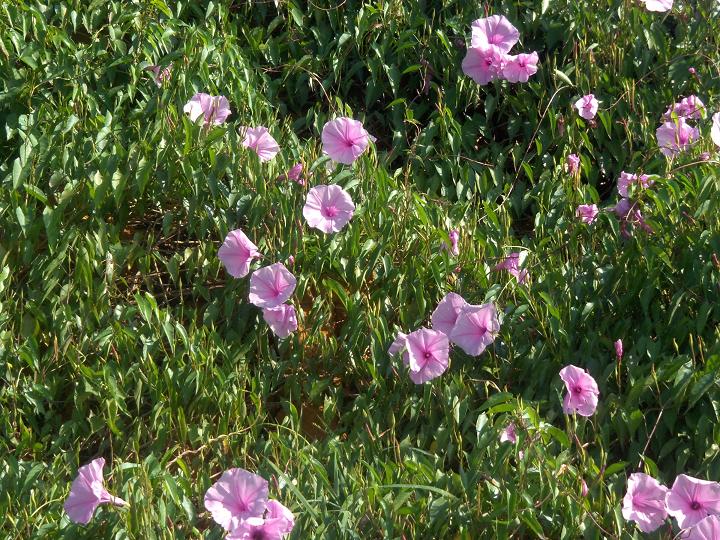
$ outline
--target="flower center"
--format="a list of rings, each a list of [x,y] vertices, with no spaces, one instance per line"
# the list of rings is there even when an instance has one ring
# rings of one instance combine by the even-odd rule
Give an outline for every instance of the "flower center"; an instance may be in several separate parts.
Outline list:
[[[325,217],[329,218],[333,218],[337,216],[339,212],[339,210],[334,206],[327,206],[329,207],[324,207],[322,212]]]
[[[251,540],[264,540],[265,538],[265,534],[263,530],[261,529],[255,529],[251,534]]]
[[[432,356],[433,355],[429,352],[427,350],[424,354],[424,358],[427,360],[431,358]]]
[[[581,386],[577,385],[572,388],[572,392],[576,394],[578,394],[582,393],[583,389]]]
[[[696,501],[692,501],[690,505],[690,508],[693,510],[698,510],[701,508],[701,504],[700,503]]]

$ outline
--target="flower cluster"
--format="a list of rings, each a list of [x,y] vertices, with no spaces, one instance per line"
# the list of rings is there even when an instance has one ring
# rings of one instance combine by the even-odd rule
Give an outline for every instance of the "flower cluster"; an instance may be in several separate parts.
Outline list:
[[[699,129],[687,123],[687,119],[701,119],[705,113],[705,107],[700,99],[692,95],[670,106],[662,118],[663,123],[656,131],[657,142],[661,152],[668,158],[672,158],[689,148],[700,136]]]
[[[675,518],[679,527],[683,532],[682,538],[693,540],[714,540],[720,537],[720,483],[696,478],[682,474],[677,476],[670,490],[650,476],[643,473],[633,473],[628,479],[626,493],[623,500],[622,516],[627,520],[634,521],[642,532],[649,533],[655,531],[664,524],[668,516]]]
[[[240,468],[233,468],[224,472],[219,480],[208,489],[204,498],[204,506],[211,514],[214,520],[228,532],[227,540],[280,540],[292,531],[294,524],[294,514],[278,501],[268,498],[268,482],[260,476]]]
[[[531,76],[537,72],[538,56],[537,52],[525,53],[514,55],[509,54],[512,47],[519,41],[520,33],[507,18],[501,15],[495,15],[477,20],[472,23],[471,46],[462,62],[462,71],[480,85],[484,85],[496,79],[504,79],[512,83],[527,82]]]
[[[416,384],[422,384],[438,377],[447,369],[449,362],[450,343],[456,345],[471,356],[478,356],[494,341],[500,330],[500,319],[495,306],[491,303],[476,305],[469,304],[463,297],[455,293],[448,293],[440,302],[431,317],[432,329],[422,328],[408,334],[399,332],[388,350],[388,354],[392,356],[401,353],[403,364],[409,368],[410,379]]]

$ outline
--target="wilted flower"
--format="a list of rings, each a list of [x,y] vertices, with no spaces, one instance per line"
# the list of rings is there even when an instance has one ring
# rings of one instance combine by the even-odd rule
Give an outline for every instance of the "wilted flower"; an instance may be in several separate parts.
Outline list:
[[[711,158],[711,154],[708,152],[704,152],[699,155],[699,159],[702,161],[709,161]]]
[[[664,121],[672,121],[673,112],[678,117],[701,119],[705,109],[703,102],[696,95],[691,95],[674,104],[664,113],[663,118]]]
[[[199,117],[204,117],[204,126],[215,125],[219,125],[225,122],[225,121],[231,113],[229,103],[226,97],[222,96],[214,96],[204,93],[198,93],[183,107],[183,112],[189,115],[190,121],[195,122]]]
[[[506,442],[510,442],[515,444],[517,440],[517,437],[515,429],[515,424],[511,422],[506,427],[501,433],[499,437],[500,443]]]
[[[580,161],[581,163],[580,157],[575,154],[571,154],[566,157],[566,163],[569,174],[575,174],[579,171]]]
[[[328,122],[324,125],[321,137],[323,146],[323,150],[333,161],[345,164],[351,164],[362,154],[363,154],[369,145],[370,137],[360,121],[345,117],[340,117],[336,119]]]
[[[398,332],[393,342],[387,351],[389,356],[394,356],[402,351],[402,361],[405,366],[409,366],[409,354],[407,350],[407,343],[406,345],[407,334],[402,332]]]
[[[720,540],[720,515],[710,515],[699,522],[694,526],[688,530],[686,536],[682,536],[686,540]]]
[[[454,256],[459,256],[459,249],[458,245],[459,237],[459,231],[456,229],[452,229],[448,234],[449,239],[451,243],[451,248],[450,246],[449,252]],[[447,243],[442,242],[441,247],[443,249],[448,249]]]
[[[302,176],[303,168],[302,162],[298,162],[290,169],[285,174],[280,176],[280,179],[284,179],[293,181],[301,185],[305,185],[305,181]]]
[[[406,344],[409,355],[409,375],[414,384],[422,384],[440,376],[447,370],[449,359],[449,344],[448,337],[440,331],[422,328],[407,335]]]
[[[581,493],[582,497],[587,497],[589,490],[586,482],[583,478],[581,481]]]
[[[294,306],[286,304],[282,304],[273,308],[265,308],[262,310],[264,319],[271,329],[280,339],[284,339],[297,329],[298,325]]]
[[[665,500],[668,514],[676,519],[680,528],[684,529],[694,526],[711,514],[720,514],[720,483],[696,478],[682,474],[677,476]]]
[[[646,223],[642,214],[636,202],[634,202],[627,198],[622,198],[612,209],[620,220],[621,232],[622,235],[627,237],[629,234],[626,227],[630,224],[636,227],[639,227],[648,233],[652,233],[653,231],[651,227]]]
[[[622,515],[627,520],[636,522],[639,529],[645,533],[653,532],[663,524],[668,515],[665,505],[665,500],[668,489],[653,478],[643,473],[635,473],[630,475],[627,482],[627,490],[623,500]]]
[[[623,355],[623,343],[621,339],[619,339],[614,342],[614,346],[616,354],[616,358],[619,360],[622,359]]]
[[[500,323],[496,307],[491,303],[479,305],[466,305],[460,313],[450,335],[450,340],[469,355],[478,356],[496,339],[500,329]]]
[[[584,370],[573,365],[569,365],[560,370],[560,377],[565,383],[567,391],[563,401],[563,410],[567,415],[576,412],[582,416],[588,417],[595,413],[598,402],[599,391],[596,382],[592,376]]]
[[[522,284],[527,280],[529,273],[527,269],[523,269],[522,267],[527,256],[527,251],[520,252],[515,252],[511,253],[498,264],[494,268],[495,271],[502,270],[506,270],[518,280],[518,283]]]
[[[338,232],[349,222],[353,215],[355,207],[350,196],[341,186],[334,185],[318,185],[309,190],[303,210],[303,215],[310,226],[318,229],[325,233]]]
[[[237,278],[242,278],[248,274],[252,260],[260,256],[257,246],[246,236],[242,230],[238,229],[229,232],[224,242],[218,251],[218,257],[223,264],[230,275]]]
[[[520,36],[519,32],[510,22],[507,18],[501,15],[495,15],[488,17],[475,20],[471,26],[472,37],[471,38],[471,47],[485,47],[492,46],[502,53],[508,53],[517,42]]]
[[[153,79],[158,87],[162,87],[164,83],[170,80],[171,73],[171,69],[169,66],[164,68],[158,65],[149,65],[146,69],[153,73]]]
[[[716,112],[718,113],[713,114],[712,118],[711,137],[712,141],[714,142],[716,146],[720,147],[720,112]]]
[[[581,117],[585,119],[590,120],[594,118],[597,112],[599,104],[598,100],[594,96],[593,94],[588,94],[576,101],[574,105],[578,112]]]
[[[271,160],[280,150],[278,143],[270,134],[268,129],[263,126],[252,128],[245,126],[240,126],[239,131],[240,135],[244,137],[242,144],[245,147],[254,150],[262,162]]]
[[[597,205],[594,204],[590,205],[579,205],[576,210],[576,217],[586,224],[590,224],[594,222],[598,214],[598,210]]]
[[[687,149],[693,142],[699,138],[699,130],[695,127],[688,125],[685,119],[681,117],[674,121],[664,122],[656,131],[656,136],[660,150],[666,157],[670,158]]]
[[[80,467],[77,476],[72,483],[70,492],[64,504],[64,509],[72,522],[83,524],[89,523],[96,509],[99,505],[108,503],[119,506],[123,506],[127,504],[123,499],[113,496],[105,489],[102,471],[105,463],[104,458],[98,458]]]
[[[458,317],[461,312],[468,304],[463,297],[458,294],[452,292],[445,295],[436,308],[431,317],[432,325],[433,329],[450,336],[455,325]]]
[[[538,55],[536,51],[529,54],[507,55],[503,64],[502,71],[502,76],[511,83],[527,82],[530,76],[534,75],[537,71]]]
[[[646,5],[645,6],[649,11],[658,12],[665,12],[671,9],[673,5],[673,0],[639,0]]]
[[[296,284],[296,278],[287,269],[282,263],[276,263],[256,270],[251,276],[250,280],[249,301],[258,307],[265,308],[271,308],[279,306],[288,300],[294,291]]]
[[[481,85],[487,84],[491,81],[497,79],[502,73],[505,58],[505,54],[499,49],[492,45],[489,46],[475,47],[468,49],[461,66],[464,73],[469,76],[476,82]]]

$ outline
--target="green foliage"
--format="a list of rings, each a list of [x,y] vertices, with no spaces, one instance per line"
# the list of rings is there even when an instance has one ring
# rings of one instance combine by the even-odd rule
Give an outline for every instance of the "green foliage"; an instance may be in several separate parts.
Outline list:
[[[626,538],[638,533],[619,513],[627,474],[642,467],[668,485],[681,471],[720,481],[720,250],[718,161],[698,159],[702,151],[716,151],[709,139],[709,115],[698,122],[704,138],[688,152],[669,162],[658,151],[654,134],[663,111],[682,96],[696,94],[715,112],[720,92],[717,7],[708,0],[677,5],[669,15],[650,13],[637,2],[496,2],[489,12],[505,14],[521,31],[520,49],[540,53],[540,71],[526,84],[477,86],[460,69],[471,21],[485,15],[482,6],[462,1],[283,2],[46,1],[14,0],[0,5],[0,291],[0,533],[6,538],[222,538],[202,503],[204,492],[226,467],[244,467],[271,479],[271,492],[298,515],[293,538]],[[413,386],[399,361],[385,353],[396,333],[424,326],[443,294],[456,290],[473,303],[493,301],[505,312],[501,335],[482,357],[472,358],[456,350],[444,377],[423,386]],[[277,341],[247,298],[248,280],[230,278],[216,256],[226,232],[241,226],[271,263],[294,256],[299,332]],[[312,184],[339,183],[350,192],[358,208],[349,226],[330,237],[308,228],[301,214],[306,188],[277,178],[301,159]],[[128,510],[102,507],[88,527],[71,524],[61,508],[78,466],[103,455],[109,489],[130,502]],[[611,211],[588,227],[573,217],[578,203],[612,207],[620,170],[657,174],[654,186],[635,195],[654,233],[623,236]],[[318,143],[322,125],[340,113],[361,119],[378,144],[352,167],[329,168]],[[590,420],[562,415],[559,369],[570,363],[586,368],[600,383],[600,407]],[[198,91],[228,96],[233,114],[224,126],[206,129],[183,116],[182,106]],[[267,164],[241,146],[240,125],[267,125],[283,151]],[[529,284],[491,270],[503,256],[522,247],[528,251]],[[590,91],[602,101],[596,122],[580,120],[571,103]],[[460,257],[452,257],[440,247],[451,227],[460,229]],[[170,81],[158,88],[146,68],[155,64],[172,67]],[[569,176],[562,165],[569,152],[582,156],[581,176]],[[518,427],[518,444],[499,443],[499,433],[511,420]],[[626,355],[617,363],[611,343],[621,337]]]

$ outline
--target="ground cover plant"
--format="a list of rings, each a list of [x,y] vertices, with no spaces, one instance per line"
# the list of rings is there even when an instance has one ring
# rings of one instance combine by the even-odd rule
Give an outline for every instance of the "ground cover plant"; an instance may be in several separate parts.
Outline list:
[[[720,8],[715,1],[644,0],[473,2],[452,1],[278,2],[13,0],[0,4],[0,451],[0,535],[4,538],[209,538],[718,538],[720,527],[720,253],[718,152],[720,148]]]

